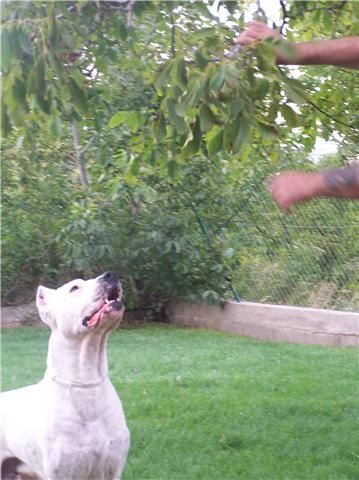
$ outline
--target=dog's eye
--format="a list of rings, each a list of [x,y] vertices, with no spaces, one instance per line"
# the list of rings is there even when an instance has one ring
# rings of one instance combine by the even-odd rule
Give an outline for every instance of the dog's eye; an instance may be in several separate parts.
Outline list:
[[[71,287],[70,292],[71,293],[79,289],[80,287],[76,285],[75,285]]]

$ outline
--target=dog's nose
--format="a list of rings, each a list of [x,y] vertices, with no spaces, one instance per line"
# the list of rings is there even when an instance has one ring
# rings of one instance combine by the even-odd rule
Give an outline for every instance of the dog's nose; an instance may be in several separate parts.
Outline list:
[[[115,273],[110,271],[104,273],[101,278],[105,281],[109,283],[117,283],[118,281],[118,279]]]

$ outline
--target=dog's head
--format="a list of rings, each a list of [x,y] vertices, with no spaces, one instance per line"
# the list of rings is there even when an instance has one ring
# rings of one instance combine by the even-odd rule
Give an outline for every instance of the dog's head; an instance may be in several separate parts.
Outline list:
[[[112,272],[107,272],[94,279],[91,279],[86,281],[79,279],[74,280],[57,289],[51,289],[41,286],[38,288],[36,301],[41,319],[53,329],[59,330],[65,335],[74,335],[95,329],[105,328],[106,329],[114,329],[120,322],[124,313],[124,307],[122,301],[122,287],[116,275]]]

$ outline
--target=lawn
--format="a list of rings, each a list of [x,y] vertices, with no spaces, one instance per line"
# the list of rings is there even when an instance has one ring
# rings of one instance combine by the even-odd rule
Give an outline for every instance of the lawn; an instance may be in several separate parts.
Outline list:
[[[123,480],[227,480],[231,479],[256,480],[330,480],[359,479],[358,392],[358,351],[354,349],[294,345],[263,342],[211,331],[185,329],[163,325],[149,325],[144,327],[125,327],[111,335],[109,347],[109,358],[111,378],[121,397],[132,437],[132,444]],[[44,370],[49,332],[45,329],[27,327],[2,330],[2,384],[4,390],[25,385],[39,380]]]

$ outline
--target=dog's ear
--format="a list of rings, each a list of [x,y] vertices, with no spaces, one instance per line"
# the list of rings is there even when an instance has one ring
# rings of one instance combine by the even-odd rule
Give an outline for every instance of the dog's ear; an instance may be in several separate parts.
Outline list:
[[[43,286],[39,286],[37,290],[36,301],[37,307],[39,308],[44,307],[48,304],[52,290]]]
[[[39,286],[37,291],[36,300],[37,307],[42,321],[51,327],[53,325],[54,321],[50,306],[51,300],[54,290],[48,288],[43,286]]]

